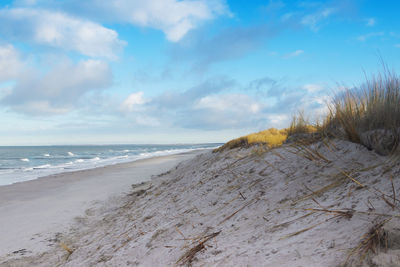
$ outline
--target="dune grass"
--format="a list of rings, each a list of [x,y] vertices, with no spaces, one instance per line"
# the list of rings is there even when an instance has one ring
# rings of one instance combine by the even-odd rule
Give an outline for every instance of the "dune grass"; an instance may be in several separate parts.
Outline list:
[[[366,79],[366,82],[358,87],[346,88],[336,94],[328,105],[329,112],[324,118],[322,123],[318,123],[312,124],[305,118],[302,112],[293,117],[292,121],[289,128],[280,130],[273,128],[263,131],[238,138],[230,141],[220,148],[214,151],[219,151],[239,147],[247,147],[253,144],[266,144],[272,147],[280,146],[289,137],[303,136],[309,134],[317,133],[319,137],[331,137],[344,138],[352,142],[359,143],[382,154],[388,154],[393,152],[398,146],[400,139],[400,77],[394,72],[388,71],[385,66],[383,72]]]
[[[352,142],[359,143],[382,154],[387,154],[394,151],[398,145],[400,134],[400,77],[384,68],[384,72],[374,76],[370,79],[366,79],[365,83],[358,87],[346,88],[335,95],[329,105],[328,103],[329,112],[324,119],[322,124],[311,125],[304,117],[302,113],[294,117],[288,132],[288,137],[297,133],[308,133],[317,132],[322,136],[344,138]]]
[[[283,129],[279,130],[275,128],[270,128],[270,129],[251,134],[231,140],[222,146],[213,151],[216,152],[222,151],[227,149],[231,149],[239,147],[247,147],[252,145],[259,144],[268,145],[269,147],[273,147],[280,146],[287,138],[288,129]]]
[[[385,69],[383,73],[373,76],[362,85],[354,88],[348,88],[336,95],[329,107],[330,112],[325,121],[327,122],[322,127],[327,133],[332,132],[332,129],[338,129],[344,133],[348,140],[365,145],[370,148],[371,142],[365,138],[365,134],[373,132],[377,133],[374,137],[373,143],[383,142],[389,135],[392,140],[388,149],[394,150],[398,144],[400,125],[400,79],[398,75]]]
[[[292,136],[298,134],[308,134],[317,132],[318,128],[318,125],[312,125],[305,117],[303,112],[299,112],[299,114],[294,116],[288,129],[288,136]]]

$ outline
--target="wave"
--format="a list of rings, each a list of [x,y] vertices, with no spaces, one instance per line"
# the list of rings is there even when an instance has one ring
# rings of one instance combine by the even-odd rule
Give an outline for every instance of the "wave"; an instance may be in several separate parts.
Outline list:
[[[6,180],[14,182],[34,179],[52,174],[100,167],[139,160],[142,159],[185,152],[203,148],[190,146],[184,147],[152,147],[142,147],[131,149],[108,149],[105,151],[97,151],[85,150],[76,155],[72,152],[62,151],[57,151],[47,150],[48,153],[41,151],[34,156],[26,154],[19,157],[15,157],[14,161],[10,161],[10,170],[0,170],[0,185],[7,184]],[[0,168],[8,167],[7,165]],[[112,152],[113,153],[107,153],[107,151]],[[16,163],[16,161],[21,163]]]
[[[33,169],[47,169],[53,166],[50,164],[43,164],[45,165],[41,165],[33,167]]]

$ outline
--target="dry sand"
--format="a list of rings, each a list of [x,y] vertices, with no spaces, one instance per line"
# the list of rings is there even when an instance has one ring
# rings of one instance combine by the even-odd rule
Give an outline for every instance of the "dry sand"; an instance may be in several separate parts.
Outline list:
[[[59,174],[28,181],[0,187],[0,259],[7,254],[13,257],[24,255],[31,255],[50,249],[60,232],[66,231],[74,220],[80,219],[76,216],[84,216],[97,207],[102,206],[105,201],[110,202],[115,197],[132,190],[131,185],[150,180],[151,176],[167,171],[183,160],[191,158],[199,151],[152,158],[87,170],[78,171]]]
[[[266,152],[259,148],[237,149],[219,153],[206,152],[180,164],[168,172],[153,178],[150,182],[135,187],[131,193],[121,195],[93,209],[87,210],[85,215],[76,220],[69,230],[62,231],[49,242],[52,246],[44,253],[22,256],[14,260],[8,256],[2,260],[4,266],[164,266],[184,265],[205,266],[334,266],[362,264],[366,266],[400,266],[399,203],[400,188],[400,163],[398,158],[382,157],[356,144],[338,140],[326,142],[319,142],[309,146],[286,145]],[[383,226],[369,235],[371,229],[378,224]],[[374,237],[375,233],[380,233],[379,239]],[[379,253],[373,254],[369,247]],[[359,258],[365,254],[365,261]]]

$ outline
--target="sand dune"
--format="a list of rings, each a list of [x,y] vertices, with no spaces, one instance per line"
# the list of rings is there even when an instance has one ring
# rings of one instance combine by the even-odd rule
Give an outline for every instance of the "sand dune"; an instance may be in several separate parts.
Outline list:
[[[124,194],[94,209],[89,210],[67,230],[58,234],[49,250],[41,254],[23,256],[15,260],[2,261],[4,266],[130,266],[167,266],[176,265],[213,266],[339,266],[344,264],[357,265],[365,254],[364,266],[399,266],[400,239],[398,233],[400,227],[398,201],[393,195],[400,191],[400,182],[398,178],[400,167],[398,159],[381,156],[359,145],[344,141],[336,141],[318,142],[308,146],[285,145],[276,149],[265,151],[261,148],[235,149],[217,153],[206,152],[182,163],[170,171],[134,188],[129,194]],[[373,254],[372,249],[380,253]]]

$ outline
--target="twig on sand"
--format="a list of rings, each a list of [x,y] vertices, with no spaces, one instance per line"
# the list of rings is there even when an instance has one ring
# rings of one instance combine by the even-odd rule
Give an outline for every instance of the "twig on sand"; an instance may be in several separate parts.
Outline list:
[[[349,218],[349,219],[352,218],[353,214],[354,214],[355,210],[350,209],[342,210],[331,210],[323,208],[324,209],[309,208],[307,208],[303,210],[318,212],[330,213],[337,214],[339,216],[341,216]]]
[[[320,225],[326,222],[339,216],[340,215],[336,215],[334,216],[329,218],[325,220],[310,226],[306,228],[299,231],[297,231],[293,233],[291,233],[280,238],[278,239],[281,240],[286,239],[297,235],[312,229],[315,227]]]
[[[252,203],[254,201],[250,201],[248,202],[240,208],[224,219],[217,225],[219,225],[223,224],[223,223],[231,218],[236,214]]]
[[[68,254],[66,259],[67,261],[70,256],[74,251],[74,250],[67,246],[65,243],[61,242],[59,244],[61,248],[63,248]]]
[[[217,232],[216,232],[203,237],[201,241],[195,246],[189,250],[180,257],[176,263],[176,264],[180,264],[184,265],[185,264],[190,265],[193,259],[196,254],[197,253],[205,248],[204,244],[211,239],[217,236],[221,231]]]
[[[396,194],[393,182],[393,178],[391,174],[390,176],[391,184],[392,185],[393,197],[393,204],[395,207],[396,203]]]
[[[318,211],[328,213],[330,213],[337,214],[325,220],[310,226],[306,228],[301,230],[287,235],[280,238],[279,240],[280,240],[295,236],[302,233],[312,229],[315,227],[320,225],[333,219],[340,217],[344,217],[351,218],[353,214],[352,210],[348,211],[335,210],[321,209],[306,209],[304,210],[309,210],[312,212],[310,213],[305,215],[299,218],[299,219],[312,214],[313,213]]]
[[[269,230],[274,230],[282,227],[286,227],[292,223],[298,220],[300,220],[309,216],[315,213],[313,210],[312,212],[310,212],[304,215],[289,221],[276,225],[275,225]],[[264,219],[264,220],[268,221],[267,219],[263,217]]]

